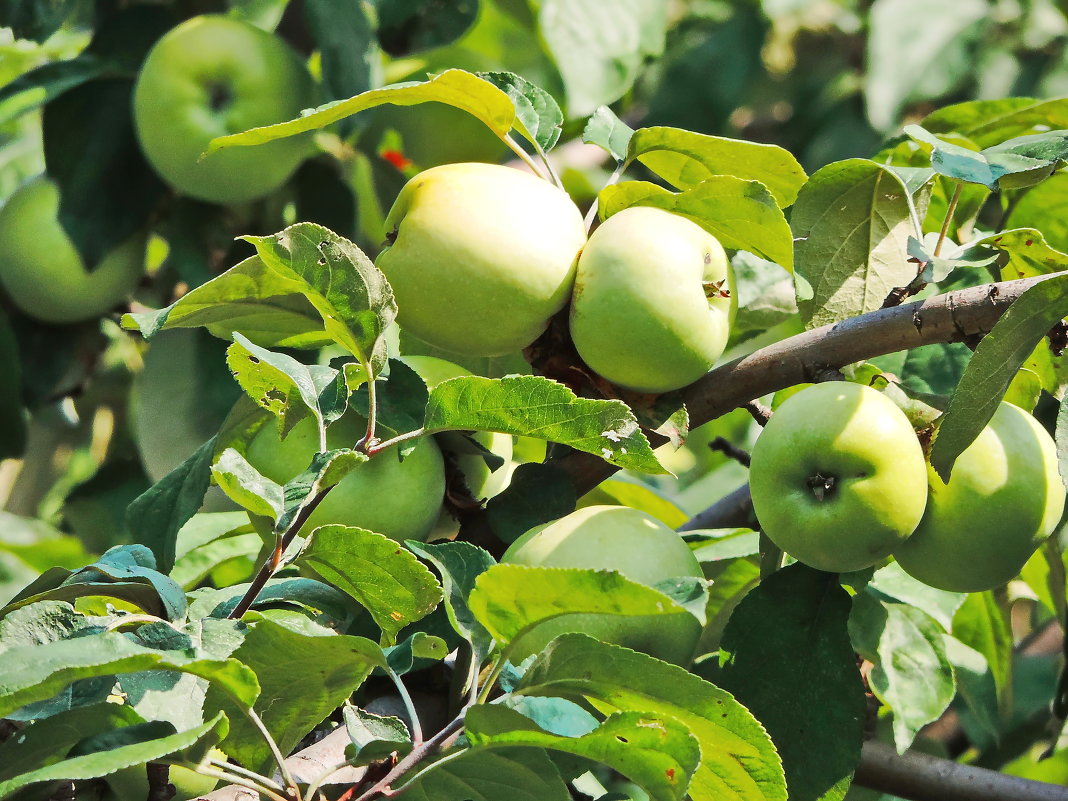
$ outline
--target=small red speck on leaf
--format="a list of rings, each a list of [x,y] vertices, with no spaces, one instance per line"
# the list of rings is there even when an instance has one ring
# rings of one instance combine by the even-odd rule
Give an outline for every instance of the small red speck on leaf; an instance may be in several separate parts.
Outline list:
[[[1025,245],[1026,246],[1030,246],[1033,244],[1033,240],[1032,240],[1028,239],[1030,240],[1026,240]]]
[[[389,149],[385,150],[380,153],[381,157],[387,161],[399,170],[405,170],[413,164],[411,160],[407,158],[398,150]]]

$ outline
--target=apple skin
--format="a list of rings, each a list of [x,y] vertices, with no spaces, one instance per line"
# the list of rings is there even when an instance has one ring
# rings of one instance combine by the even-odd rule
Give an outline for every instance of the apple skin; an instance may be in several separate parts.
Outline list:
[[[42,175],[26,183],[14,193],[0,211],[0,281],[16,305],[27,314],[45,322],[62,324],[78,322],[98,317],[122,302],[137,285],[145,271],[146,234],[139,232],[105,255],[91,272],[87,272],[84,261],[58,220],[59,192],[54,182]]]
[[[126,768],[104,777],[109,789],[104,796],[104,801],[142,801],[149,797],[149,783],[145,764],[140,764]],[[171,765],[168,773],[169,783],[175,786],[176,793],[169,801],[190,801],[213,791],[219,785],[219,780],[196,772],[191,768],[180,765]],[[212,755],[225,759],[225,754],[217,749],[212,749]]]
[[[512,542],[500,562],[541,567],[576,568],[617,571],[630,580],[651,586],[669,579],[681,577],[704,578],[701,566],[691,550],[678,534],[650,515],[633,508],[607,505],[585,507],[551,523],[535,527]],[[701,629],[695,619],[666,620],[660,615],[630,617],[582,613],[565,615],[546,620],[522,636],[512,647],[511,660],[517,664],[531,654],[540,652],[551,639],[566,632],[581,632],[605,641],[625,646],[677,664],[688,664],[694,655]]]
[[[396,448],[386,451],[358,466],[329,492],[302,528],[301,533],[305,535],[320,525],[337,524],[360,527],[383,534],[399,541],[407,539],[424,540],[433,528],[441,508],[445,485],[443,460],[439,448],[431,438],[421,438],[410,454],[400,462]],[[297,424],[284,441],[280,440],[274,420],[269,420],[250,442],[245,455],[248,462],[265,476],[278,483],[288,481],[307,468],[318,449],[318,436],[314,419],[309,417]],[[350,411],[327,428],[327,448],[351,447],[364,435],[366,420]]]
[[[1063,512],[1066,493],[1058,472],[1056,449],[1053,439],[1029,413],[1007,402],[1002,402],[988,425],[956,461],[948,485],[928,466],[929,495],[925,514],[914,534],[894,555],[901,567],[915,578],[931,586],[954,592],[977,592],[999,587],[1015,577],[1036,549],[1053,531]]]
[[[763,530],[777,547],[809,566],[831,572],[848,572],[873,566],[896,550],[914,531],[924,513],[927,497],[926,467],[923,452],[911,424],[900,409],[884,395],[866,386],[838,380],[810,386],[787,399],[775,412],[759,436],[752,451],[749,479],[754,510]],[[819,498],[821,487],[813,488],[810,482],[822,477],[835,483]]]
[[[403,328],[430,344],[455,353],[485,356],[503,355],[526,347],[544,331],[550,317],[564,306],[570,294],[577,256],[586,239],[582,215],[565,193],[538,177],[504,166],[475,163],[436,166],[412,178],[401,191],[385,222],[391,241],[375,261],[392,285],[398,306],[398,322]]]
[[[724,251],[717,239],[691,220],[655,207],[629,207],[609,218],[592,234],[578,262],[570,316],[571,335],[579,354],[593,371],[618,386],[642,393],[663,393],[686,386],[703,376],[725,349],[737,304],[732,271]],[[704,282],[719,283],[729,296],[706,297]]]
[[[251,147],[233,147],[199,159],[213,138],[295,118],[315,100],[314,84],[305,66],[281,39],[240,20],[207,14],[190,19],[165,34],[152,48],[139,74],[133,98],[134,120],[141,147],[152,166],[166,181],[181,192],[198,199],[227,204],[245,202],[273,192],[285,182],[310,151],[310,138],[301,135]]]

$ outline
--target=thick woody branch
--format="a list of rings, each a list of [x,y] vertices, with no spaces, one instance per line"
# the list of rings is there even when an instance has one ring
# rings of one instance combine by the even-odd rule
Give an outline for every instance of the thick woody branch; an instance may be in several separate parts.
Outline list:
[[[899,306],[874,311],[841,322],[817,328],[775,343],[713,370],[682,392],[694,428],[764,395],[815,379],[820,373],[856,362],[929,344],[970,341],[985,335],[1014,301],[1031,286],[1046,278],[1042,276],[974,287]],[[555,463],[569,474],[581,496],[618,469],[591,454],[572,452]]]
[[[891,745],[869,740],[863,744],[861,761],[857,769],[854,780],[859,785],[914,801],[1057,801],[1068,801],[1068,787],[1025,779],[951,761],[912,751],[899,755]]]
[[[681,532],[705,529],[746,528],[754,527],[755,521],[753,516],[752,503],[748,484],[744,484],[701,512],[676,529]]]

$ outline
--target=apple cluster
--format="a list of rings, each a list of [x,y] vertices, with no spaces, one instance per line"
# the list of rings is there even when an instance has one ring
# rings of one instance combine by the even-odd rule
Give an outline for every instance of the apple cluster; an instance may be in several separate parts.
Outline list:
[[[398,301],[399,323],[413,335],[448,352],[484,356],[504,355],[528,346],[546,329],[550,319],[570,302],[570,330],[577,352],[594,372],[616,385],[640,393],[662,393],[688,385],[705,373],[725,349],[736,304],[729,261],[718,240],[688,218],[653,207],[631,207],[611,216],[587,239],[581,212],[563,191],[530,174],[499,165],[467,163],[441,165],[418,174],[403,188],[387,218],[388,240],[376,263],[389,280]]]
[[[1052,533],[1063,511],[1065,499],[1053,439],[1029,413],[1004,401],[979,436],[957,459],[947,484],[931,467],[907,417],[889,398],[869,387],[840,380],[809,386],[786,400],[772,416],[753,448],[750,475],[751,498],[761,528],[774,544],[799,561],[824,571],[845,572],[870,568],[892,555],[907,573],[933,587],[954,592],[974,592],[998,587],[1017,575],[1042,541]]]

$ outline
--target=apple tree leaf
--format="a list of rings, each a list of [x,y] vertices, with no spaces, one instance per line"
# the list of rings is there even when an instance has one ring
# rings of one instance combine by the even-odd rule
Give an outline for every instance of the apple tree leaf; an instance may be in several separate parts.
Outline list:
[[[635,131],[616,116],[614,112],[607,106],[601,106],[596,109],[587,122],[582,134],[582,139],[584,143],[597,145],[609,153],[619,164],[626,160],[629,149],[630,140]]]
[[[488,81],[464,70],[449,69],[424,82],[404,82],[370,90],[346,100],[334,101],[304,113],[296,119],[214,139],[210,144],[207,153],[211,153],[226,147],[256,145],[322,128],[361,111],[385,104],[408,106],[426,102],[438,102],[453,106],[474,115],[490,128],[494,133],[503,138],[513,127],[516,115],[515,107],[509,95]]]
[[[929,614],[914,606],[882,600],[866,590],[854,596],[849,629],[853,645],[859,653],[875,665],[869,676],[869,685],[878,698],[893,710],[893,730],[895,744],[899,753],[903,753],[911,744],[920,728],[939,717],[953,700],[956,690],[953,668],[947,655],[942,628]],[[908,654],[908,659],[901,659],[901,654]]]
[[[565,471],[550,463],[531,462],[520,464],[516,467],[506,488],[487,502],[485,516],[495,535],[506,543],[511,543],[533,527],[567,515],[576,508],[577,498],[574,482]]]
[[[514,692],[529,695],[560,696],[585,699],[604,712],[630,711],[669,717],[682,723],[698,739],[702,757],[687,792],[694,801],[785,800],[787,791],[781,762],[769,737],[759,722],[732,695],[682,668],[615,645],[603,643],[579,633],[565,634],[553,641],[528,670]]]
[[[683,724],[671,717],[633,711],[618,712],[609,716],[594,730],[580,736],[562,736],[545,731],[529,718],[517,711],[498,704],[472,706],[465,715],[465,734],[474,749],[510,746],[540,747],[587,758],[611,767],[642,787],[657,801],[681,801],[700,758],[700,749],[696,739]]]
[[[983,654],[949,635],[943,634],[947,656],[952,665],[956,679],[958,695],[983,729],[993,738],[998,738],[999,732],[996,686],[990,666]]]
[[[480,72],[476,74],[503,91],[513,100],[516,112],[515,127],[526,139],[544,151],[548,151],[556,145],[560,137],[564,120],[563,114],[554,98],[549,93],[522,77],[510,72]]]
[[[260,615],[232,655],[259,677],[261,690],[254,708],[283,753],[287,754],[316,726],[347,699],[366,678],[374,667],[384,667],[384,657],[377,643],[362,637],[334,634],[324,627],[309,627],[299,631]],[[264,772],[273,764],[271,753],[260,732],[232,702],[212,685],[204,698],[205,714],[217,710],[227,712],[232,727],[219,748],[250,769]]]
[[[404,797],[412,801],[454,801],[461,798],[467,801],[571,801],[572,797],[557,768],[543,749],[527,747],[511,747],[487,749],[472,749],[461,752],[450,758],[433,763],[403,786]]]
[[[161,760],[167,756],[194,748],[199,752],[205,751],[226,735],[228,724],[226,716],[220,713],[211,720],[185,731],[175,732],[173,726],[164,722],[134,723],[89,737],[82,741],[79,753],[57,762],[22,773],[0,783],[0,798],[6,798],[20,789],[34,783],[61,780],[81,780],[105,776],[127,767]]]
[[[992,674],[997,698],[1001,701],[1011,700],[1011,690],[1014,649],[1013,637],[1006,610],[999,604],[992,591],[968,594],[960,608],[954,614],[951,632],[956,639],[980,653],[985,659]]]
[[[284,506],[284,499],[282,486],[262,475],[235,448],[227,448],[211,468],[212,475],[216,483],[231,500],[254,514],[276,520],[281,516]]]
[[[629,580],[617,572],[498,564],[479,575],[468,599],[472,614],[500,644],[517,644],[524,648],[556,634],[583,629],[585,624],[603,623],[616,635],[623,636],[632,647],[665,659],[684,663],[692,657],[692,645],[700,628],[699,620],[683,606],[658,590]]]
[[[725,248],[748,251],[793,271],[793,234],[774,196],[761,183],[728,175],[714,175],[679,193],[675,193],[654,184],[642,181],[629,181],[604,187],[599,196],[599,213],[602,220],[630,206],[651,206],[664,209],[688,218],[716,237]]]
[[[364,766],[383,759],[394,753],[402,756],[410,752],[412,745],[411,737],[407,727],[399,718],[378,716],[347,704],[342,709],[344,721],[352,746],[346,748],[346,761],[353,766]]]
[[[141,313],[128,313],[122,317],[122,326],[130,330],[139,330],[147,340],[162,330],[203,327],[218,338],[231,339],[233,331],[238,331],[257,344],[266,347],[319,348],[333,343],[332,337],[326,332],[321,315],[305,296],[306,283],[285,276],[271,269],[256,255],[244,260],[220,275],[192,290],[164,309]]]
[[[792,212],[791,221],[796,237],[796,266],[799,308],[806,327],[813,328],[878,309],[892,289],[907,285],[916,277],[916,265],[908,261],[906,249],[910,230],[907,191],[897,174],[877,163],[862,159],[851,159],[830,164],[818,170],[801,190]]]
[[[356,245],[323,227],[310,223],[298,223],[270,237],[243,237],[256,248],[259,256],[270,269],[302,285],[302,292],[321,316],[325,330],[333,340],[358,359],[365,370],[376,376],[386,359],[384,332],[396,317],[397,309],[392,291],[385,277]]]
[[[319,494],[336,485],[359,465],[367,461],[366,454],[345,448],[313,454],[311,463],[307,469],[288,481],[283,487],[283,510],[276,522],[276,532],[285,532],[304,508]]]
[[[227,350],[227,364],[236,381],[252,400],[277,417],[280,434],[283,436],[310,413],[315,417],[318,430],[323,433],[325,425],[343,414],[347,404],[347,388],[335,369],[320,365],[305,365],[287,354],[274,352],[257,346],[238,332],[234,332],[234,341]]]
[[[808,175],[791,153],[777,146],[702,134],[683,129],[658,126],[638,129],[630,139],[627,157],[631,160],[636,159],[678,189],[689,189],[716,175],[728,175],[744,180],[761,182],[771,193],[780,207],[787,207],[793,203]]]
[[[997,232],[968,244],[970,248],[976,250],[984,248],[1000,254],[1001,273],[1004,280],[1037,276],[1058,272],[1068,269],[1068,255],[1050,246],[1042,232],[1033,228],[1019,228]]]
[[[442,590],[432,574],[412,553],[390,538],[364,529],[339,525],[327,525],[317,528],[298,558],[298,563],[304,565],[353,598],[369,612],[391,644],[396,642],[397,633],[406,626],[424,617],[434,609],[442,599]]]
[[[1068,129],[1068,98],[1041,99],[1028,97],[1014,97],[1005,99],[968,101],[947,106],[931,113],[921,121],[922,127],[935,134],[958,133],[970,139],[981,148],[997,144],[1014,137],[1034,133],[1040,130]]]
[[[839,799],[845,795],[860,754],[866,711],[864,689],[847,632],[850,599],[833,575],[817,571],[798,563],[777,571],[749,592],[734,609],[722,637],[719,670],[710,669],[704,674],[743,705],[763,724],[781,756],[790,800]],[[780,659],[781,653],[791,653],[791,660]],[[812,717],[811,709],[820,709],[819,717]]]
[[[173,670],[205,678],[237,704],[250,707],[259,693],[259,686],[254,673],[235,659],[193,659],[176,653],[142,647],[120,633],[106,633],[37,645],[23,646],[6,651],[0,663],[0,717],[30,703],[52,697],[71,683],[80,679],[146,670]]]
[[[543,377],[531,376],[511,376],[500,379],[464,376],[440,382],[431,392],[423,426],[428,433],[450,430],[492,431],[547,440],[599,456],[614,465],[647,473],[661,474],[666,472],[656,459],[631,410],[622,401],[579,398],[564,385]]]
[[[1050,277],[1029,288],[1013,303],[979,344],[951,398],[945,413],[938,426],[929,461],[944,481],[948,482],[955,460],[975,439],[991,419],[1015,375],[1053,325],[1068,314],[1068,273],[1060,273]]]
[[[476,657],[481,661],[490,651],[492,637],[474,615],[468,603],[468,596],[474,587],[476,578],[496,563],[492,556],[485,550],[469,543],[460,541],[435,543],[431,544],[408,541],[405,545],[418,556],[430,562],[439,572],[443,589],[443,599],[448,617],[454,629],[471,644]]]
[[[968,596],[964,593],[951,592],[931,587],[910,576],[895,561],[877,570],[866,586],[889,597],[920,608],[927,612],[947,631],[951,630],[953,617]]]
[[[159,570],[168,574],[175,564],[177,532],[196,514],[211,483],[211,465],[216,442],[214,436],[202,445],[180,465],[135,499],[126,510],[126,524],[136,539],[153,550]]]

